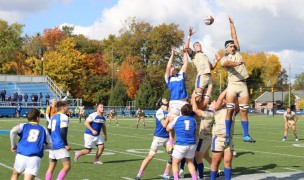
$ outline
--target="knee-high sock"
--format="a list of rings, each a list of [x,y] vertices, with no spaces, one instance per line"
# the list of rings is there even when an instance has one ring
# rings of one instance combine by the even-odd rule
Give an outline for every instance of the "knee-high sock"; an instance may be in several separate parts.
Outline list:
[[[233,120],[225,120],[226,134],[227,136],[231,136],[231,132],[229,131],[231,131],[232,121]]]
[[[232,170],[233,169],[225,168],[224,169],[225,180],[231,180]]]
[[[249,125],[249,122],[247,121],[242,120],[241,122],[243,129],[243,135],[244,137],[249,135],[249,130],[248,132],[249,127],[248,129]]]

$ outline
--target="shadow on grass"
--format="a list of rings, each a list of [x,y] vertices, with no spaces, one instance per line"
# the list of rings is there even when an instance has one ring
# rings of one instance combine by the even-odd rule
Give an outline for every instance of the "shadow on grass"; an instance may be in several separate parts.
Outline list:
[[[256,153],[252,152],[248,151],[249,152],[244,151],[242,152],[236,152],[237,154],[235,157],[235,158],[239,157],[243,155],[249,154],[253,155]]]
[[[233,168],[233,174],[236,175],[253,174],[259,173],[263,173],[268,170],[274,169],[279,166],[276,164],[270,164],[261,166],[243,167],[239,167]]]
[[[280,180],[280,179],[284,180],[282,179],[287,180],[298,180],[303,179],[304,175],[304,173],[302,172],[298,172],[300,173],[296,173],[291,175],[287,177],[283,177],[279,178],[280,177],[271,176],[259,179],[262,180]]]

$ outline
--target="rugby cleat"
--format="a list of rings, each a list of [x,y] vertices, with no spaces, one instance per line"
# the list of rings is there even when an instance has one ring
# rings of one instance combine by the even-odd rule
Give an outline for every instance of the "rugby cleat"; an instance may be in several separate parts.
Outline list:
[[[141,180],[141,179],[138,175],[137,177],[136,175],[135,180]]]
[[[184,178],[184,171],[181,169],[179,172],[179,178]]]
[[[299,141],[298,138],[295,138],[295,141]]]
[[[224,176],[224,172],[220,170],[218,170],[216,177]]]
[[[75,152],[74,158],[74,162],[78,162],[78,157],[80,156],[77,156],[77,152]]]
[[[284,139],[283,137],[282,141],[286,141],[285,137]]]
[[[103,164],[103,162],[98,160],[96,162],[95,159],[93,163],[96,164]]]
[[[225,147],[226,146],[230,144],[231,138],[230,136],[226,136],[224,142]]]
[[[243,139],[244,143],[245,142],[255,143],[256,141],[253,139],[248,135],[249,136],[244,136]]]
[[[163,177],[163,180],[169,180],[170,178],[170,176],[165,174],[161,177]]]
[[[237,155],[236,151],[233,151],[233,156],[236,157]]]

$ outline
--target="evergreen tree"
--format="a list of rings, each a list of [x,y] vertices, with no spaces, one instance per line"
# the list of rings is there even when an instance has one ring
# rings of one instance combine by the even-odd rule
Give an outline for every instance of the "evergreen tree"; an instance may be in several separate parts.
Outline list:
[[[284,108],[287,108],[289,105],[289,94],[288,94],[286,96],[285,94],[284,100],[284,104],[283,102]],[[290,95],[290,106],[294,106],[295,104],[295,96],[292,92]]]
[[[136,107],[140,107],[142,109],[154,109],[155,107],[155,103],[157,102],[157,98],[156,94],[153,89],[150,82],[146,78],[141,85],[140,85],[138,93],[135,98],[135,105]]]
[[[109,106],[125,106],[126,104],[126,100],[127,102],[128,98],[126,90],[123,85],[119,80],[114,87],[113,92],[114,93],[111,93],[109,101]]]

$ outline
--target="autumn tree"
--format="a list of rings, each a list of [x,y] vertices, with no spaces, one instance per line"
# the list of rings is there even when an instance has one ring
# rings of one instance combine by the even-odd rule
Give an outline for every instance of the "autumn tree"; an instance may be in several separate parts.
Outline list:
[[[55,28],[51,28],[45,29],[42,35],[41,40],[44,47],[48,50],[55,50],[56,46],[60,44],[64,38],[65,36],[65,34],[61,31],[59,27],[53,27]]]

